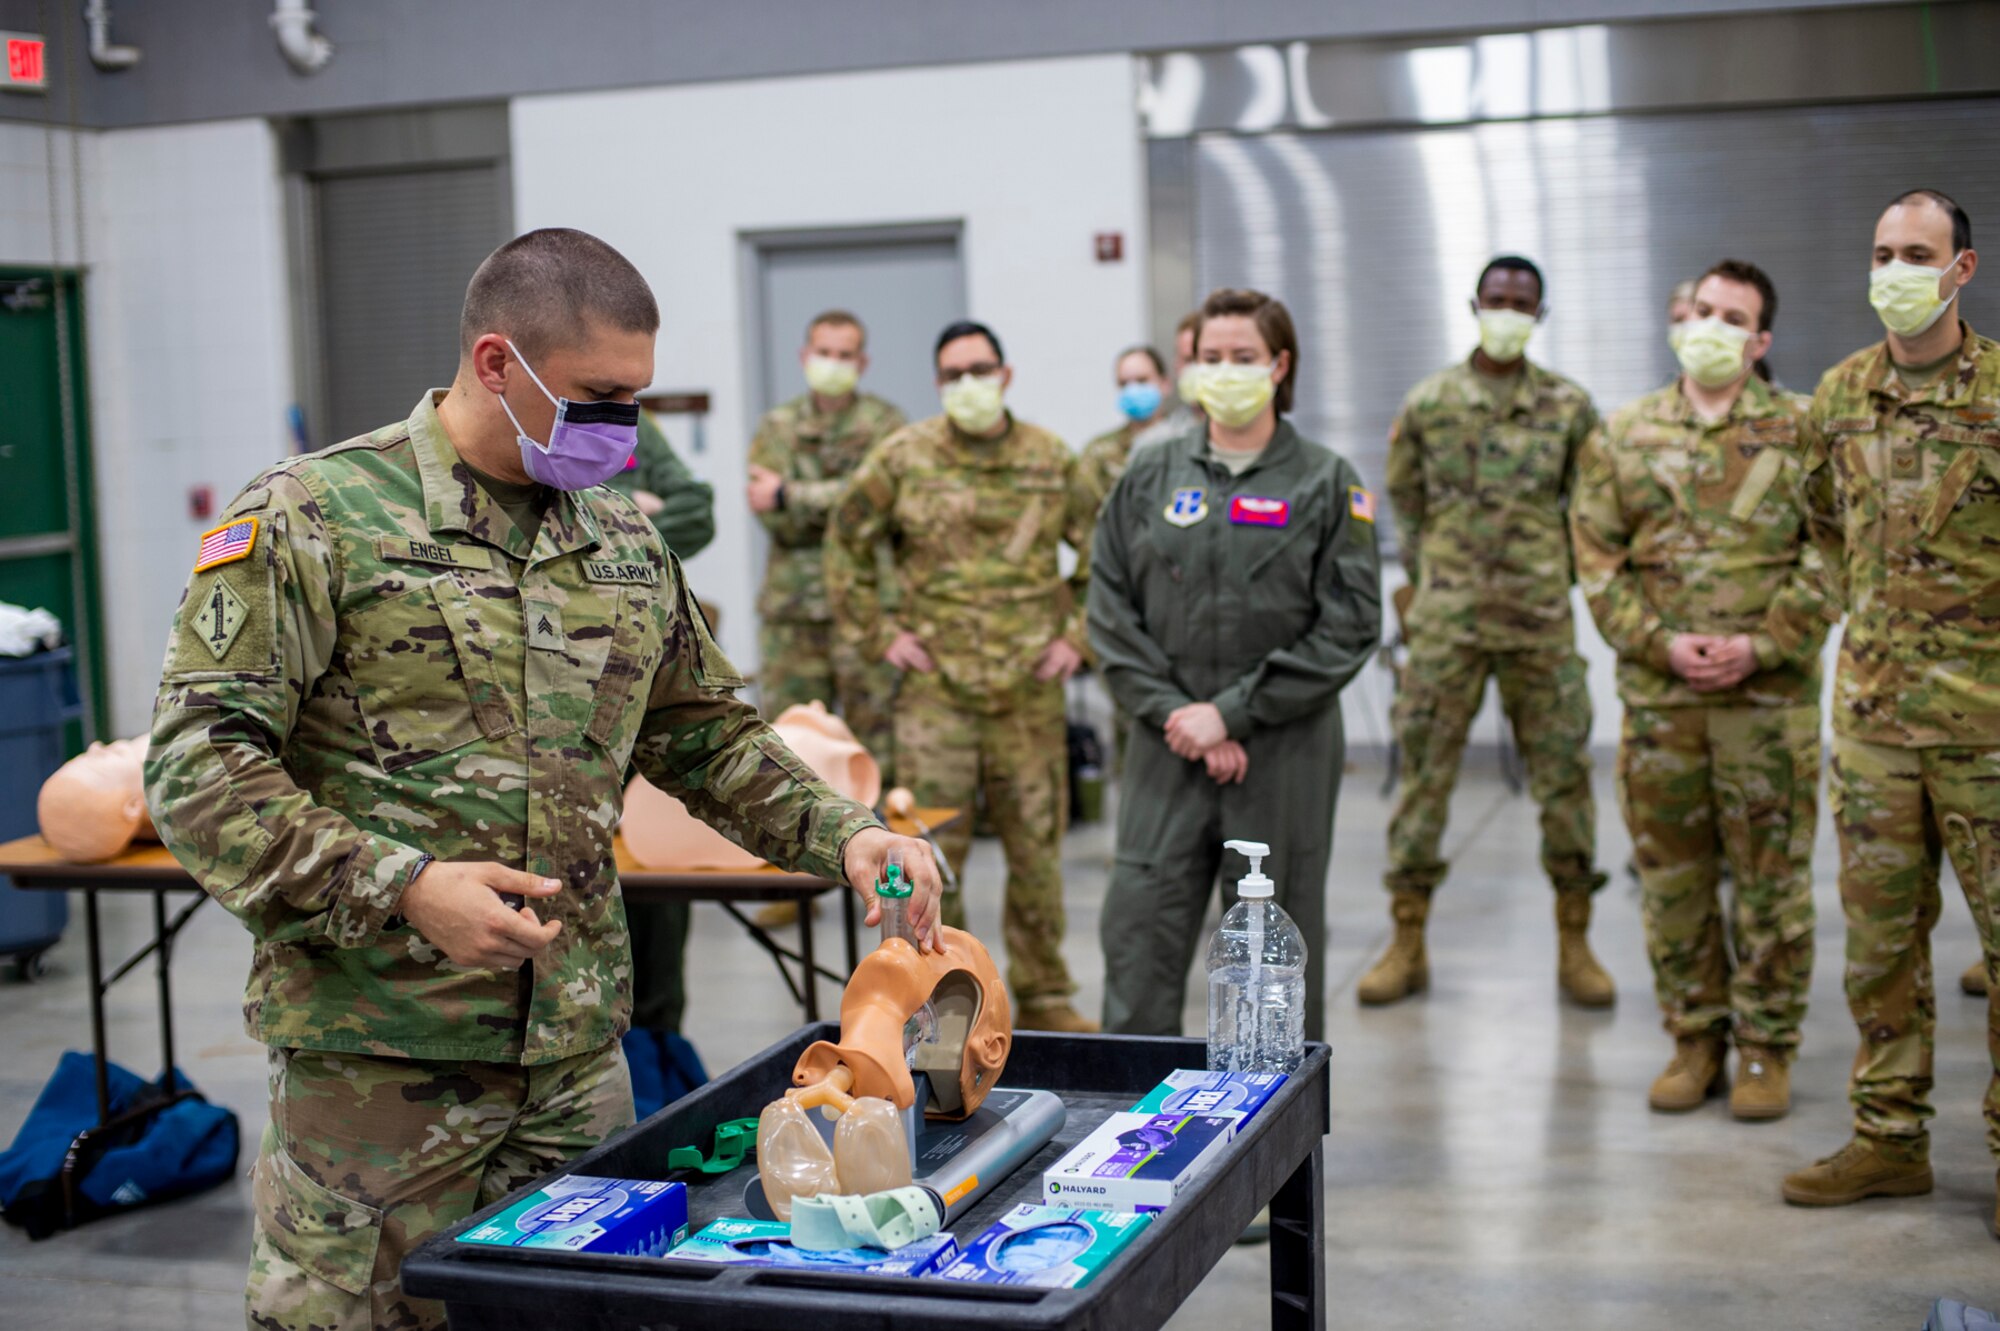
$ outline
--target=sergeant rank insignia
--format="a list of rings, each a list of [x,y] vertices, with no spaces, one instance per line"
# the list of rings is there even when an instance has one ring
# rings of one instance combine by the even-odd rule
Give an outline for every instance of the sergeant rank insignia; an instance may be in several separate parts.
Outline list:
[[[1205,489],[1198,487],[1177,489],[1170,504],[1164,511],[1165,521],[1178,527],[1189,527],[1205,519],[1209,511],[1205,501]]]

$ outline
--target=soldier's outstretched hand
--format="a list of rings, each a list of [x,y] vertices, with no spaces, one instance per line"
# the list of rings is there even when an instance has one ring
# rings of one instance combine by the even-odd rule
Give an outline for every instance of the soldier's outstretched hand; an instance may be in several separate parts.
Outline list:
[[[432,944],[459,966],[511,971],[540,955],[562,930],[560,921],[541,922],[531,907],[512,908],[502,895],[546,899],[561,890],[561,881],[530,874],[491,862],[432,862],[405,888],[399,912]]]
[[[898,835],[878,826],[854,834],[845,847],[844,863],[847,879],[867,905],[866,926],[879,925],[881,909],[873,891],[892,859],[902,864],[912,886],[909,913],[921,950],[935,950],[942,882],[930,844],[920,839]]]

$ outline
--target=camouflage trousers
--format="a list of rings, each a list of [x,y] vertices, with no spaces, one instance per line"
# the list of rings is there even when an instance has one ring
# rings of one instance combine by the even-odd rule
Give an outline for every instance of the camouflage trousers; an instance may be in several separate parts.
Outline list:
[[[1066,923],[1062,890],[1061,847],[1069,808],[1064,696],[1061,684],[1033,685],[1005,711],[989,712],[964,707],[935,675],[912,672],[902,681],[895,721],[897,768],[919,804],[964,809],[964,816],[936,836],[962,888],[943,897],[943,922],[964,928],[963,874],[972,841],[974,800],[981,797],[1002,842],[1008,867],[1003,909],[1003,933],[1008,955],[1008,981],[1021,1011],[1064,1004],[1076,990],[1061,952]]]
[[[1845,984],[1848,1002],[1861,1036],[1849,1086],[1858,1133],[1918,1145],[1927,1143],[1936,1014],[1930,939],[1941,910],[1939,882],[1942,854],[1949,854],[1982,940],[1988,979],[1988,1044],[1994,1070],[1983,1101],[1987,1143],[2000,1158],[2000,748],[1900,748],[1835,737],[1831,787],[1841,854],[1840,889],[1847,927]]]
[[[857,649],[841,642],[831,622],[765,620],[760,627],[760,665],[757,677],[761,713],[772,719],[791,706],[820,701],[841,715],[881,768],[885,791],[896,783],[893,758],[895,701],[900,672],[883,661],[867,662]]]
[[[1679,1038],[1733,1032],[1738,1043],[1789,1049],[1797,1047],[1815,952],[1810,860],[1816,831],[1820,752],[1818,707],[1703,707],[1627,708],[1619,757],[1618,792],[1640,876],[1645,937],[1666,1029]],[[1719,902],[1720,868],[1728,864],[1736,895],[1728,926]]]
[[[427,1331],[445,1326],[443,1304],[404,1295],[399,1278],[402,1261],[422,1240],[572,1159],[633,1122],[632,1090],[621,1049],[616,1046],[539,1066],[379,1057],[276,1048],[270,1049],[271,1116],[254,1170],[254,1237],[247,1292],[248,1324],[254,1331]]]
[[[1583,661],[1571,648],[1497,652],[1450,644],[1413,650],[1398,691],[1393,718],[1402,760],[1401,793],[1389,827],[1389,864],[1384,883],[1390,890],[1430,894],[1447,874],[1440,848],[1467,738],[1490,676],[1497,679],[1501,701],[1526,767],[1531,796],[1540,808],[1541,864],[1558,891],[1594,891],[1606,881],[1595,869],[1595,813],[1589,748],[1592,714]]]

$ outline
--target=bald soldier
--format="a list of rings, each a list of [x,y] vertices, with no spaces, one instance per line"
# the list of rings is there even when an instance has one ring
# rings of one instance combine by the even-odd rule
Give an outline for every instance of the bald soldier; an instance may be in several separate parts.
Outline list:
[[[1854,1135],[1842,1149],[1783,1180],[1783,1197],[1798,1205],[1842,1205],[1871,1197],[1925,1194],[1933,1188],[1928,1129],[1936,1008],[1929,937],[1940,915],[1940,859],[1949,853],[1981,939],[1988,985],[1988,1037],[1993,1069],[1983,1102],[1987,1145],[2000,1158],[2000,966],[2000,652],[2000,344],[1975,333],[1961,317],[1958,295],[1978,271],[1968,215],[1946,195],[1922,189],[1893,200],[1874,226],[1869,296],[1887,336],[1827,371],[1812,399],[1805,432],[1818,464],[1807,489],[1812,516],[1833,554],[1827,562],[1848,609],[1833,696],[1832,810],[1841,852],[1840,893],[1847,926],[1845,988],[1861,1041],[1849,1079]]]
[[[938,875],[924,843],[894,836],[819,781],[733,691],[742,681],[715,645],[675,559],[637,506],[602,485],[632,456],[637,392],[651,380],[658,309],[641,275],[611,247],[578,231],[544,229],[506,243],[478,268],[466,293],[455,382],[421,397],[407,420],[269,469],[251,482],[203,541],[171,636],[146,770],[148,803],[165,842],[205,889],[248,926],[255,944],[245,1024],[270,1050],[270,1119],[255,1168],[249,1323],[256,1328],[443,1327],[442,1306],[403,1294],[399,1265],[417,1242],[572,1158],[632,1121],[631,1088],[617,1043],[630,1020],[631,964],[611,842],[630,765],[739,843],[779,864],[855,884],[876,916],[870,888],[892,853],[913,866],[921,933],[935,922]]]

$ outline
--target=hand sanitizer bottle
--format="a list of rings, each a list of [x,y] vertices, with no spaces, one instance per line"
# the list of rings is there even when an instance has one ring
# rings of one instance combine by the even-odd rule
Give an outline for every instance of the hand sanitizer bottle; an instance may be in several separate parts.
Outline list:
[[[1261,872],[1261,860],[1271,854],[1266,844],[1234,840],[1224,843],[1250,860],[1250,871],[1238,884],[1239,901],[1226,912],[1206,954],[1209,989],[1208,1069],[1218,1071],[1290,1074],[1303,1060],[1306,947],[1297,926],[1273,899],[1274,883]]]

